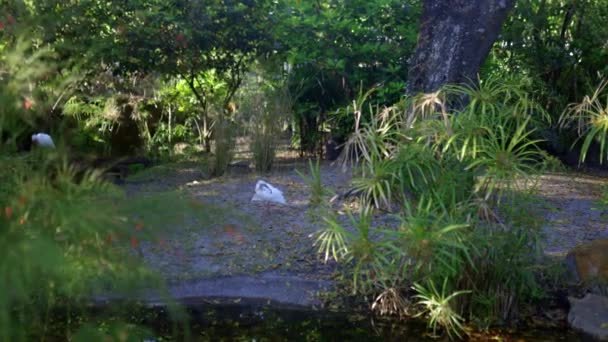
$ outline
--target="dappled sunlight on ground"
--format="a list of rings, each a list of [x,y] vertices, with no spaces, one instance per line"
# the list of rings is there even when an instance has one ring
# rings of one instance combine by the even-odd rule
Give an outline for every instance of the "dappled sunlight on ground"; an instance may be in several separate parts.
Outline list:
[[[608,184],[608,178],[600,173],[589,174],[568,172],[564,173],[542,175],[539,180],[536,195],[546,202],[541,211],[545,221],[543,225],[543,233],[546,244],[545,253],[551,256],[562,256],[579,244],[600,238],[608,238],[608,217],[605,217],[605,210],[601,210],[597,202],[600,198],[602,186]]]
[[[272,173],[260,175],[255,173],[248,159],[237,160],[223,177],[210,178],[205,174],[203,163],[179,163],[156,170],[149,170],[133,180],[128,180],[124,186],[131,195],[179,189],[197,203],[200,213],[173,230],[164,238],[162,246],[142,242],[143,257],[148,264],[161,271],[171,283],[210,281],[219,277],[261,277],[269,272],[276,276],[296,277],[303,281],[332,282],[336,263],[324,264],[313,245],[320,221],[311,220],[308,210],[310,206],[310,188],[296,171],[308,176],[310,171],[308,161],[296,158],[295,151],[289,151],[275,163]],[[608,182],[603,174],[589,174],[567,172],[541,175],[534,181],[516,182],[517,189],[534,189],[533,194],[539,201],[533,204],[538,207],[546,255],[561,256],[576,245],[598,238],[608,238],[608,226],[601,210],[593,210],[601,194],[601,187]],[[322,183],[337,193],[343,193],[349,189],[350,174],[345,172],[338,166],[324,160],[321,164]],[[260,179],[268,182],[282,191],[287,201],[285,205],[251,201],[256,183]],[[356,214],[359,209],[356,202],[340,199],[332,205],[338,212],[340,221],[348,230],[352,229],[346,216],[347,208]],[[388,213],[379,211],[374,215],[373,226],[396,227],[400,222]],[[248,156],[244,149],[239,156]]]
[[[162,272],[170,282],[176,284],[186,281],[219,277],[232,277],[246,274],[254,276],[270,271],[307,280],[329,281],[333,275],[335,265],[322,263],[317,255],[312,234],[318,230],[318,225],[310,221],[308,212],[310,192],[304,180],[297,174],[296,170],[308,175],[308,161],[281,160],[277,162],[278,170],[266,175],[258,175],[249,168],[247,172],[229,173],[224,176],[210,179],[198,172],[179,172],[167,171],[160,179],[155,172],[148,172],[155,177],[141,177],[135,182],[126,182],[125,187],[134,195],[169,189],[180,189],[197,203],[201,211],[210,210],[210,214],[200,215],[201,219],[187,221],[183,227],[176,227],[161,248],[157,245],[143,244],[143,255],[147,263]],[[254,194],[255,184],[261,178],[282,190],[287,201],[285,205],[251,201]],[[349,176],[327,163],[322,163],[322,176],[324,184],[342,192],[347,187]]]

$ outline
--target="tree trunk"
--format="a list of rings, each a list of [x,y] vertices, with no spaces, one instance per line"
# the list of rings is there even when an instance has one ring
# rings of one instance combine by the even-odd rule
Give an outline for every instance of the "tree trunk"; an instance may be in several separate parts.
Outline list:
[[[515,4],[515,0],[424,0],[420,30],[416,49],[410,63],[407,92],[410,96],[422,92],[434,92],[446,83],[462,83],[475,79],[478,72],[500,32],[501,27],[509,12]]]

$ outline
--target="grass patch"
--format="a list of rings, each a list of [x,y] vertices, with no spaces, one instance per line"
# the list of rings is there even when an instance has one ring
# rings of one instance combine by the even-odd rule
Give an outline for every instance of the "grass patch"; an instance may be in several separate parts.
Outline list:
[[[154,166],[129,175],[126,180],[130,182],[146,182],[175,177],[176,174],[190,170],[202,171],[204,168],[200,166],[205,162],[203,161],[180,161],[178,162],[173,162]]]

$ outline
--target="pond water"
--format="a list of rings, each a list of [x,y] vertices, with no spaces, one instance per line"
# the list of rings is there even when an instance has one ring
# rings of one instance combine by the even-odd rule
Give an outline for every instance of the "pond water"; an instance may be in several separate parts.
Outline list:
[[[225,306],[207,306],[189,307],[191,320],[189,327],[190,340],[195,341],[409,341],[413,342],[432,341],[448,341],[448,338],[436,339],[431,337],[424,323],[411,320],[406,322],[388,319],[371,318],[367,315],[325,312],[271,309],[261,307]],[[558,341],[577,342],[582,340],[575,332],[559,329],[554,330],[533,330],[515,333],[493,332],[486,334],[475,334],[468,338],[469,341]],[[171,327],[163,312],[157,312],[156,319],[146,323],[160,336],[156,341],[164,341],[176,339],[170,332]],[[176,340],[182,340],[182,335]]]
[[[120,321],[144,328],[147,332],[131,336],[127,341],[163,342],[170,341],[321,341],[384,341],[439,342],[450,341],[447,336],[437,339],[431,336],[424,322],[416,320],[401,321],[394,319],[372,317],[367,313],[357,314],[270,307],[266,305],[236,303],[232,304],[218,303],[189,305],[186,309],[189,318],[187,322],[172,322],[165,307],[143,307],[129,304],[102,308],[97,306],[90,311],[79,313],[89,317],[88,321],[98,327],[107,326],[108,322]],[[529,330],[510,332],[496,330],[485,333],[470,333],[465,341],[544,342],[574,342],[587,341],[574,332],[564,329]],[[65,332],[72,331],[81,324],[77,323],[71,328],[66,326],[67,321],[82,322],[77,315],[68,319],[62,314],[53,314],[54,335],[46,335],[45,341],[67,341]]]

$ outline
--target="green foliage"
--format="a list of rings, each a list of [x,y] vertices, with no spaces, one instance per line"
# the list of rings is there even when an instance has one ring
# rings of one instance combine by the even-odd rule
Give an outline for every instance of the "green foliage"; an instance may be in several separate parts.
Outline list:
[[[349,245],[346,255],[346,262],[353,262],[353,292],[367,293],[371,290],[371,286],[378,278],[384,280],[390,277],[385,276],[388,270],[392,270],[389,259],[386,257],[392,245],[384,241],[376,239],[372,234],[372,219],[373,209],[369,206],[363,206],[357,218],[350,212],[348,212],[350,223],[355,229],[354,233],[350,234]]]
[[[214,132],[215,133],[213,149],[213,155],[209,172],[213,176],[220,176],[224,174],[228,168],[229,165],[232,160],[234,154],[235,140],[235,129],[234,124],[226,119],[222,115],[215,123]]]
[[[401,144],[394,161],[397,168],[394,182],[399,185],[404,195],[418,195],[425,192],[428,188],[438,180],[441,164],[437,162],[432,150],[428,145],[417,143],[411,143],[407,144]]]
[[[426,283],[427,287],[417,286],[432,328],[442,327],[449,335],[459,335],[465,318],[484,326],[515,317],[519,306],[541,296],[532,269],[538,247],[539,222],[535,219],[534,206],[522,197],[538,168],[544,169],[545,156],[538,147],[540,140],[534,137],[536,127],[544,125],[549,118],[528,93],[525,82],[501,82],[492,78],[475,86],[450,86],[433,94],[427,94],[404,100],[395,106],[376,110],[368,122],[361,123],[362,109],[370,93],[362,94],[350,111],[355,114],[355,129],[345,147],[345,165],[353,165],[357,173],[352,182],[353,192],[359,193],[363,201],[358,219],[350,214],[350,229],[342,228],[336,215],[330,212],[326,214],[328,225],[319,232],[325,232],[324,253],[352,266],[354,290],[363,294],[377,293],[374,308],[387,313],[407,313],[408,308],[395,309],[396,304],[409,306],[401,294],[411,282]],[[370,206],[396,209],[399,225],[373,225]],[[449,112],[445,99],[472,98],[470,103]],[[441,281],[443,286],[440,292],[433,284]]]
[[[4,340],[23,340],[30,324],[44,323],[49,318],[41,317],[40,307],[50,305],[49,310],[63,302],[54,302],[54,298],[66,298],[69,304],[85,302],[93,295],[109,291],[125,292],[138,286],[161,285],[160,279],[133,259],[129,244],[136,251],[141,240],[149,239],[153,236],[149,226],[133,216],[120,192],[98,179],[98,175],[90,173],[80,176],[77,182],[74,169],[66,164],[51,160],[38,159],[34,168],[22,164],[24,160],[9,158],[4,160],[14,164],[13,169],[21,171],[13,175],[12,183],[16,190],[3,194],[0,200],[3,210],[0,220],[4,255],[2,259],[3,294],[0,298],[0,324]],[[23,320],[21,315],[26,315],[29,319]],[[137,232],[144,227],[144,231]]]
[[[125,143],[121,140],[108,145],[110,138],[129,136],[141,146],[141,139],[146,142],[147,151],[161,157],[173,155],[173,144],[186,140],[193,145],[196,134],[206,152],[210,152],[213,133],[214,123],[224,112],[241,83],[241,77],[254,56],[267,50],[268,25],[264,25],[273,5],[270,1],[257,1],[254,6],[248,1],[226,3],[221,1],[202,2],[196,1],[139,1],[127,3],[116,1],[105,2],[73,1],[69,3],[53,0],[25,2],[18,1],[11,2],[8,15],[16,27],[26,26],[32,28],[31,40],[39,46],[47,46],[61,59],[61,68],[48,71],[72,75],[76,72],[83,77],[68,91],[55,86],[56,97],[47,99],[49,112],[66,114],[75,120],[69,125],[76,128],[71,145],[88,152],[111,154]],[[109,114],[108,104],[119,98],[128,98],[128,108],[120,120]],[[162,89],[157,93],[161,82],[169,84],[168,88],[175,86],[175,91]],[[0,32],[3,37],[13,34],[13,29]],[[122,103],[117,105],[119,109],[127,109]],[[147,112],[143,107],[157,107]],[[53,75],[52,79],[61,80],[61,76]],[[124,127],[136,125],[127,132]],[[142,152],[132,148],[128,153]]]
[[[405,57],[413,51],[416,40],[417,20],[421,4],[417,1],[325,1],[311,2],[291,0],[280,2],[276,10],[277,24],[273,29],[273,33],[279,43],[279,52],[283,54],[288,64],[288,76],[290,92],[298,95],[294,110],[294,123],[301,149],[306,152],[317,151],[322,134],[330,130],[332,137],[339,143],[344,142],[351,130],[352,116],[335,111],[356,99],[359,87],[367,89],[379,84],[384,85],[374,95],[373,103],[388,105],[398,101],[403,92],[408,65]]]
[[[210,132],[201,132],[198,117],[197,99],[190,88],[184,80],[171,79],[163,83],[156,92],[154,97],[141,102],[143,123],[141,130],[146,142],[146,151],[162,158],[173,157],[175,153],[174,146],[179,143],[186,143],[193,144],[197,142],[202,145],[204,140],[210,138]]]
[[[254,163],[256,171],[260,173],[265,173],[271,170],[275,158],[276,150],[275,143],[276,135],[269,134],[267,131],[260,127],[259,126],[257,132],[253,135],[251,146],[254,157]],[[271,123],[267,120],[265,120],[269,126]]]
[[[468,226],[464,218],[452,215],[443,208],[441,204],[430,198],[423,197],[415,208],[406,205],[404,214],[400,216],[401,223],[397,233],[399,244],[408,256],[415,260],[415,268],[418,273],[417,277],[424,278],[430,275],[434,277],[454,277],[464,265],[471,260],[469,248],[461,231]]]
[[[163,221],[145,214],[153,206],[125,198],[124,192],[101,180],[97,171],[80,171],[67,161],[60,137],[56,137],[56,149],[34,149],[31,153],[20,155],[14,153],[13,144],[15,137],[27,129],[27,125],[41,118],[43,111],[23,101],[22,92],[27,94],[26,89],[45,84],[43,79],[53,65],[49,55],[18,39],[14,46],[8,47],[8,54],[21,54],[21,58],[7,58],[0,61],[0,68],[5,76],[0,84],[0,126],[9,143],[0,145],[0,185],[0,277],[4,279],[0,285],[0,340],[20,341],[45,338],[55,333],[47,330],[54,319],[49,314],[70,315],[83,309],[94,296],[112,293],[128,295],[141,288],[164,288],[161,278],[145,267],[137,257],[142,241],[153,241],[159,228],[165,228],[162,223],[175,218],[163,214]],[[68,322],[64,336],[69,339],[79,335],[80,321]],[[26,82],[10,74],[20,70],[31,77]],[[172,200],[177,207],[185,201]],[[37,95],[44,98],[43,88]],[[158,206],[152,209],[161,214]]]
[[[479,155],[466,167],[470,169],[482,169],[483,174],[477,186],[476,191],[485,199],[496,198],[497,201],[505,192],[509,193],[518,185],[517,180],[522,180],[535,173],[534,166],[534,162],[540,160],[540,153],[535,145],[541,140],[533,140],[528,138],[534,131],[527,129],[527,121],[524,121],[511,136],[501,125],[497,127],[498,134],[492,132],[482,144]]]
[[[534,228],[523,226],[503,227],[505,226],[478,224],[468,241],[475,248],[472,257],[472,263],[463,268],[456,282],[458,287],[473,290],[469,300],[461,303],[463,309],[469,312],[469,318],[482,327],[487,327],[493,324],[506,322],[518,316],[518,310],[522,304],[538,299],[542,294],[533,271],[533,264],[537,257],[535,245],[538,233]],[[522,216],[523,211],[519,210],[517,215]]]
[[[398,106],[391,106],[378,111],[376,115],[367,123],[361,123],[363,109],[371,92],[361,93],[359,98],[353,102],[352,111],[355,118],[355,130],[345,145],[342,160],[343,166],[355,165],[360,159],[364,162],[356,167],[356,176],[353,181],[353,190],[362,194],[365,199],[377,208],[392,208],[391,202],[397,201],[402,203],[407,200],[408,195],[423,188],[431,182],[436,168],[436,162],[430,149],[424,145],[412,144],[411,139],[402,132],[404,124],[400,120],[402,114]]]
[[[575,3],[564,1],[552,1],[537,3],[526,1],[518,1],[502,32],[502,40],[496,42],[493,51],[493,57],[487,61],[487,73],[498,72],[504,75],[513,74],[522,74],[532,76],[538,84],[537,89],[542,90],[543,103],[546,103],[548,112],[557,117],[567,103],[575,101],[580,98],[581,92],[587,91],[590,86],[596,85],[607,71],[605,63],[606,49],[597,48],[597,41],[605,41],[608,36],[608,30],[602,23],[608,14],[604,0],[593,0],[580,3]]]
[[[256,70],[249,72],[243,85],[237,95],[240,111],[240,120],[245,121],[251,141],[250,145],[252,151],[256,171],[260,173],[269,172],[272,167],[284,125],[291,114],[291,100],[288,90],[282,81],[272,72],[264,69],[264,65],[258,64]]]
[[[187,144],[191,149],[214,153],[208,166],[211,174],[222,175],[231,161],[235,138],[242,125],[248,127],[257,171],[268,172],[272,166],[278,137],[288,116],[302,152],[317,152],[326,138],[345,144],[343,166],[354,166],[353,192],[362,195],[361,212],[349,212],[347,224],[334,212],[320,179],[319,162],[310,164],[311,203],[326,225],[316,234],[315,244],[326,262],[331,258],[348,264],[356,292],[378,294],[374,305],[384,312],[404,313],[409,302],[402,297],[413,281],[426,286],[416,285],[433,328],[442,327],[450,334],[459,334],[462,317],[488,324],[515,316],[519,305],[540,296],[530,265],[538,248],[538,221],[521,191],[534,174],[554,162],[537,148],[557,113],[562,113],[559,124],[582,142],[581,162],[596,143],[603,162],[608,127],[604,100],[607,51],[596,45],[607,38],[605,1],[519,1],[478,80],[410,98],[402,98],[408,58],[415,44],[420,1],[215,1],[92,1],[6,1],[6,13],[0,15],[0,210],[0,232],[6,233],[3,261],[7,290],[0,298],[0,323],[15,327],[0,331],[5,339],[25,337],[18,329],[44,318],[35,316],[36,307],[55,308],[58,299],[82,299],[118,277],[133,282],[154,278],[130,256],[134,252],[114,243],[117,236],[123,242],[145,218],[145,233],[137,231],[136,239],[153,239],[153,231],[169,220],[180,220],[179,209],[170,216],[162,205],[185,200],[174,195],[128,204],[120,193],[93,174],[82,174],[65,161],[61,138],[58,149],[17,156],[18,145],[30,130],[72,128],[68,145],[80,152],[110,153],[113,134],[128,123],[136,126],[133,135],[145,140],[147,152],[163,157],[174,157],[174,144]],[[398,216],[398,224],[373,225],[373,209],[388,209]],[[581,94],[599,83],[597,90],[580,101]],[[57,56],[60,63],[47,63]],[[434,286],[442,280],[441,291]]]
[[[458,296],[471,291],[460,291],[449,294],[447,287],[448,282],[445,278],[440,292],[436,287],[434,282],[430,281],[427,287],[416,283],[412,288],[418,293],[415,297],[420,300],[416,303],[423,308],[418,315],[429,315],[429,320],[428,324],[432,329],[433,335],[437,336],[436,334],[438,326],[444,329],[451,338],[455,336],[461,338],[464,330],[463,323],[464,319],[452,307],[451,301]]]
[[[76,120],[79,129],[73,143],[77,147],[82,151],[92,150],[93,151],[100,151],[107,155],[112,151],[109,142],[111,131],[118,126],[120,117],[119,108],[116,107],[115,99],[102,97],[87,99],[74,95],[66,101],[63,107],[63,114]]]
[[[305,182],[308,186],[310,190],[310,205],[313,211],[317,209],[322,205],[326,204],[326,200],[325,196],[330,195],[334,195],[332,191],[324,186],[323,186],[321,177],[320,162],[318,158],[313,165],[312,160],[309,160],[309,172],[310,176],[306,176],[301,172],[297,170],[296,171],[298,174]]]
[[[135,342],[154,338],[154,334],[150,331],[134,325],[121,322],[109,322],[107,325],[99,326],[101,325],[86,324],[72,337],[76,341],[99,341],[106,340]]]
[[[599,160],[602,164],[604,159],[608,154],[608,149],[607,145],[608,135],[608,94],[605,90],[608,80],[605,80],[600,83],[591,96],[585,96],[581,102],[568,105],[562,114],[559,121],[562,128],[569,128],[575,123],[578,138],[573,145],[577,143],[579,139],[584,139],[581,146],[580,163],[584,162],[591,145],[594,141],[599,144]],[[602,103],[602,96],[606,96],[606,104]]]
[[[481,73],[484,78],[488,75],[506,76],[511,75],[525,75],[532,80],[536,97],[553,119],[557,119],[569,103],[579,102],[583,95],[590,93],[605,77],[608,72],[605,61],[608,55],[605,48],[599,48],[597,42],[608,40],[608,29],[603,24],[608,13],[605,0],[595,0],[576,2],[559,0],[541,2],[517,1],[514,9],[503,27],[500,39],[496,42],[488,59]],[[560,154],[566,154],[571,145],[578,137],[576,129],[559,131],[555,127],[537,132],[547,140],[547,147]]]
[[[227,3],[220,1],[164,1],[144,0],[126,3],[118,1],[103,2],[75,1],[69,3],[53,0],[41,0],[29,5],[32,16],[44,29],[44,41],[54,43],[62,58],[70,58],[73,63],[76,57],[80,59],[79,64],[90,66],[113,62],[112,68],[120,72],[145,71],[159,71],[172,75],[188,74],[211,69],[221,72],[236,66],[243,55],[249,53],[264,44],[267,33],[262,24],[269,12],[270,2],[258,1],[254,6],[246,0]],[[81,18],[75,22],[69,18]]]
[[[393,187],[394,163],[386,160],[383,160],[368,164],[366,168],[362,170],[363,175],[354,179],[352,183],[354,191],[361,193],[367,202],[371,202],[376,208],[391,208],[391,199],[393,199]]]
[[[348,251],[347,238],[348,233],[347,232],[338,221],[338,218],[330,212],[327,212],[325,216],[322,217],[326,224],[316,234],[314,246],[318,246],[318,253],[322,255],[325,263],[332,259],[337,261],[342,260],[345,255]]]

